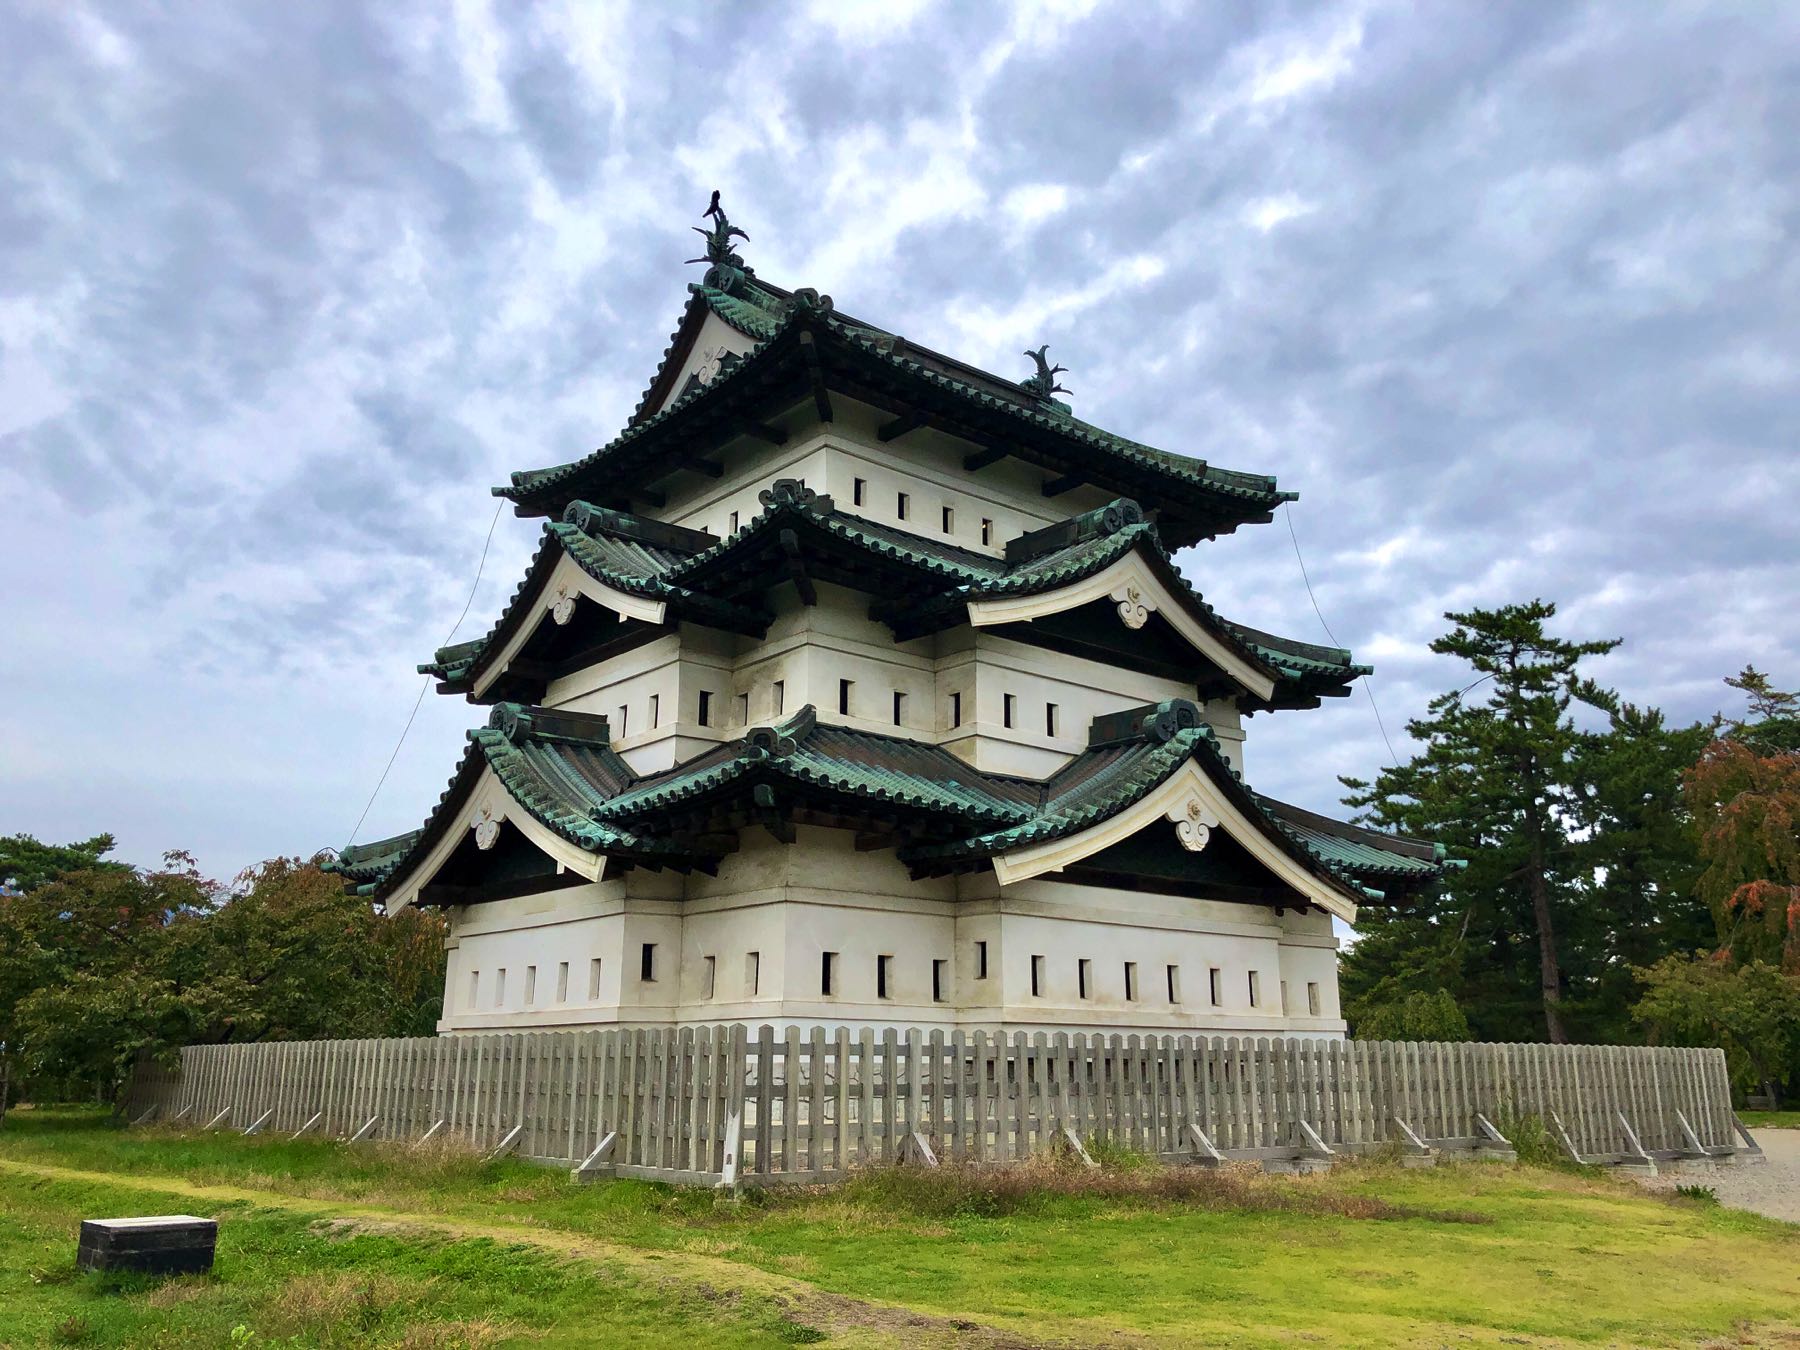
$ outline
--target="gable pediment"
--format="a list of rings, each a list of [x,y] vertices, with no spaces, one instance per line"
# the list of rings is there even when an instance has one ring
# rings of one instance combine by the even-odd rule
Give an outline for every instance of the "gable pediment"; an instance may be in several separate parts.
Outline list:
[[[1093,860],[1110,858],[1115,863],[1134,849],[1149,849],[1166,858],[1153,839],[1138,841],[1138,836],[1158,831],[1197,858],[1190,877],[1203,886],[1209,877],[1225,887],[1255,886],[1258,868],[1276,895],[1288,895],[1323,909],[1346,922],[1354,922],[1357,906],[1345,889],[1324,880],[1271,838],[1267,828],[1249,818],[1196,761],[1188,760],[1157,787],[1126,808],[1077,833],[1010,850],[992,858],[997,879],[1004,885],[1062,872],[1078,865],[1098,866]],[[1222,833],[1232,844],[1213,858],[1199,861]]]
[[[1101,603],[1110,605],[1119,625],[1128,633],[1144,630],[1153,612],[1193,650],[1252,696],[1267,700],[1275,690],[1274,677],[1194,615],[1192,598],[1171,586],[1143,552],[1133,550],[1104,569],[1063,586],[1034,593],[969,600],[967,608],[969,623],[979,629],[1026,623]]]

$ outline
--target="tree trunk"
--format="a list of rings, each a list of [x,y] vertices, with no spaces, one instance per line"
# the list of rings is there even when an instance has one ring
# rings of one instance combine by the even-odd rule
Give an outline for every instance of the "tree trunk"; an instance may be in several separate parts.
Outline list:
[[[1534,818],[1532,828],[1532,851],[1528,878],[1540,955],[1540,981],[1548,1042],[1555,1044],[1567,1044],[1568,1036],[1561,1017],[1560,966],[1555,941],[1548,886],[1545,874],[1540,824]]]

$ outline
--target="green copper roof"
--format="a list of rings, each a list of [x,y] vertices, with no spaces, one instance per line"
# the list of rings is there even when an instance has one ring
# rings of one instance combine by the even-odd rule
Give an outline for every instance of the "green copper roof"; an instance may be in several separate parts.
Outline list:
[[[654,867],[712,867],[726,846],[719,841],[749,819],[781,820],[798,811],[840,823],[906,821],[898,855],[919,874],[958,870],[1013,849],[1078,833],[1132,806],[1190,761],[1197,763],[1258,827],[1307,868],[1353,895],[1375,896],[1374,882],[1408,891],[1437,878],[1445,864],[1431,846],[1346,825],[1255,795],[1234,775],[1193,702],[1179,700],[1095,719],[1088,749],[1044,781],[981,772],[941,746],[820,722],[810,706],[776,726],[758,728],[663,772],[640,777],[612,749],[603,717],[508,703],[496,705],[488,726],[470,733],[470,747],[431,819],[410,834],[346,850],[334,868],[378,897],[431,853],[488,767],[516,802],[546,827],[586,851]]]
[[[1257,519],[1293,495],[1278,490],[1272,477],[1217,469],[1200,460],[1157,450],[1074,419],[1010,382],[832,313],[829,302],[806,290],[778,300],[762,283],[746,282],[742,294],[713,293],[702,287],[697,298],[743,331],[769,332],[751,354],[731,364],[709,383],[678,392],[653,414],[642,415],[603,448],[563,465],[514,473],[510,484],[494,490],[532,512],[554,512],[570,499],[605,488],[616,494],[628,493],[632,482],[667,476],[669,457],[658,445],[686,451],[736,436],[755,407],[789,389],[804,360],[818,362],[828,382],[881,399],[935,402],[952,411],[984,442],[999,439],[1010,453],[1039,460],[1055,473],[1077,472],[1094,482],[1148,493],[1161,504],[1167,518],[1182,520],[1177,543],[1187,543]]]
[[[1279,684],[1274,707],[1339,692],[1368,668],[1351,664],[1349,653],[1280,638],[1231,623],[1217,614],[1174,564],[1156,529],[1134,502],[1122,499],[1009,542],[1007,560],[836,510],[833,502],[792,480],[779,480],[762,493],[764,511],[722,542],[688,530],[683,547],[631,538],[628,532],[670,529],[576,501],[563,520],[546,526],[546,539],[523,582],[487,637],[443,649],[420,670],[438,675],[450,688],[467,688],[480,673],[490,651],[497,652],[532,614],[560,553],[565,552],[591,576],[614,589],[665,601],[682,617],[738,632],[759,633],[770,619],[763,593],[792,576],[788,535],[804,561],[833,553],[840,582],[860,573],[877,601],[871,612],[905,638],[965,622],[969,601],[1048,592],[1096,573],[1136,551],[1200,624]]]
[[[1031,814],[1027,801],[1036,794],[1036,785],[982,774],[945,749],[908,739],[819,723],[810,705],[775,727],[759,729],[641,783],[606,804],[599,814],[608,819],[627,819],[667,809],[752,775],[887,805],[940,814],[973,823],[1023,820]]]

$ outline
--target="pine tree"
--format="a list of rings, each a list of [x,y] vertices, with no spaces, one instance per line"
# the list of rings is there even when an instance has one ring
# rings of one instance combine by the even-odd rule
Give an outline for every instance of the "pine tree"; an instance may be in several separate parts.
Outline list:
[[[1456,626],[1431,649],[1466,661],[1479,678],[1432,701],[1427,716],[1408,725],[1424,749],[1406,765],[1384,770],[1372,784],[1347,779],[1348,801],[1374,823],[1437,839],[1469,864],[1436,896],[1396,915],[1370,909],[1363,936],[1346,959],[1345,982],[1353,1007],[1373,1008],[1405,989],[1443,985],[1459,992],[1478,1036],[1524,1038],[1526,1019],[1539,1019],[1550,1042],[1566,1042],[1565,981],[1557,934],[1580,889],[1579,860],[1571,830],[1581,808],[1574,761],[1584,738],[1569,713],[1577,702],[1612,713],[1614,697],[1577,674],[1580,661],[1616,648],[1618,640],[1572,642],[1550,635],[1544,627],[1557,613],[1554,604],[1538,601],[1444,616]]]

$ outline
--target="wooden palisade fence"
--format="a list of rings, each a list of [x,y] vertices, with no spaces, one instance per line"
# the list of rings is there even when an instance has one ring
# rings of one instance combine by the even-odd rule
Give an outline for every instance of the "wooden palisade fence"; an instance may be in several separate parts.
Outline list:
[[[822,1180],[902,1156],[997,1163],[1099,1140],[1175,1160],[1258,1159],[1276,1166],[1398,1143],[1406,1153],[1506,1151],[1499,1123],[1539,1116],[1567,1151],[1587,1161],[1654,1167],[1654,1159],[1745,1159],[1755,1152],[1733,1116],[1723,1053],[1713,1049],[1337,1041],[1285,1039],[773,1029],[734,1026],[479,1034],[429,1038],[201,1046],[183,1049],[179,1072],[141,1066],[127,1107],[135,1118],[358,1139],[446,1140],[571,1166],[581,1175],[623,1174],[687,1182]]]

